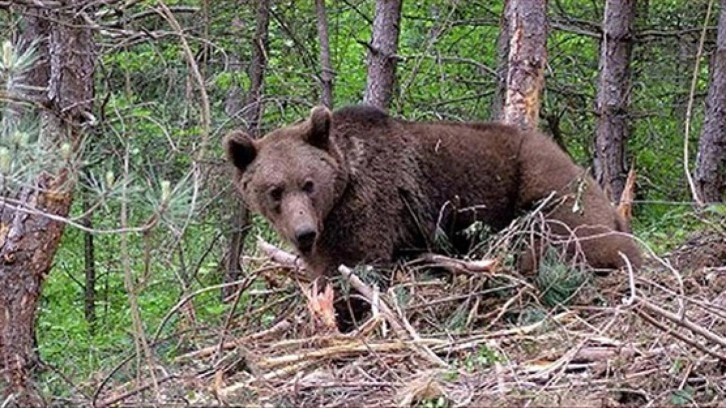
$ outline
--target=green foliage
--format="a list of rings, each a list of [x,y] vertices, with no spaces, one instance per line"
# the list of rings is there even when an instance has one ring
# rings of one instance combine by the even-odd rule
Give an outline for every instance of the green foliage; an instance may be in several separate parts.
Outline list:
[[[45,285],[37,321],[40,357],[77,383],[86,383],[92,374],[107,371],[135,349],[119,236],[121,205],[127,205],[130,270],[147,336],[154,334],[167,312],[186,294],[219,283],[230,232],[236,228],[227,168],[222,167],[221,135],[232,127],[244,125],[240,116],[229,117],[224,107],[236,90],[243,104],[250,86],[248,72],[255,26],[254,2],[214,1],[206,17],[199,13],[176,13],[205,80],[211,106],[212,125],[208,155],[194,162],[201,143],[200,96],[178,38],[156,12],[127,22],[123,29],[141,34],[130,42],[97,32],[99,57],[94,115],[100,122],[89,130],[76,157],[63,158],[64,146],[42,138],[38,118],[25,115],[17,120],[3,110],[0,140],[0,167],[4,188],[23,185],[41,170],[54,172],[66,158],[80,169],[71,220],[79,222],[85,212],[81,200],[91,202],[97,276],[96,320],[93,331],[84,316],[84,231],[68,227]],[[398,80],[392,111],[411,119],[489,120],[496,90],[497,42],[503,2],[424,1],[405,2],[398,54]],[[687,203],[690,199],[684,176],[682,153],[686,99],[694,60],[693,38],[679,43],[680,36],[663,36],[637,44],[633,51],[629,154],[638,170],[638,201],[635,206],[634,231],[658,253],[671,248],[700,225]],[[541,115],[543,131],[558,133],[577,163],[590,165],[596,118],[593,109],[597,90],[599,38],[581,33],[600,26],[603,2],[563,0],[550,5],[550,15],[557,23],[549,33],[546,85]],[[319,66],[315,10],[313,2],[272,2],[267,70],[265,76],[262,132],[303,118],[319,100]],[[335,107],[362,101],[366,82],[366,58],[375,2],[359,2],[327,2],[332,65],[335,72]],[[648,3],[636,22],[636,29],[667,33],[693,29],[703,24],[705,2],[665,0]],[[584,272],[570,268],[548,250],[537,277],[544,305],[565,304],[588,278]],[[0,78],[5,90],[18,91],[17,83],[35,62],[32,48],[3,46]],[[214,326],[229,310],[216,291],[206,291],[192,300],[199,320]],[[708,85],[708,63],[704,57],[698,75],[689,164],[695,161],[695,144],[703,118],[703,97]],[[278,237],[262,219],[255,215],[244,248],[254,248],[257,236],[279,244]],[[497,357],[492,350],[480,350],[463,362],[467,368],[490,366]],[[46,372],[43,383],[53,396],[67,392],[67,384],[52,372]],[[17,38],[18,18],[0,19],[0,38]],[[124,12],[127,17],[152,10],[158,2],[143,0]],[[543,319],[546,312],[532,307],[517,317],[525,324]],[[485,242],[490,231],[475,224],[468,232],[478,242]],[[162,337],[176,332],[182,319],[175,314],[163,328]],[[441,251],[449,252],[452,244],[440,230],[434,240]],[[201,1],[165,1],[169,7],[179,5],[201,7]],[[450,319],[453,328],[467,317],[463,308]],[[163,358],[175,355],[177,345],[163,345]],[[717,216],[725,214],[723,205],[705,209]],[[687,394],[675,393],[672,402],[689,401]],[[713,32],[709,32],[706,57],[713,47]],[[425,406],[442,406],[436,398]],[[200,171],[207,177],[198,185]]]
[[[564,261],[562,255],[556,250],[548,246],[543,256],[539,263],[539,268],[535,281],[537,286],[541,292],[541,300],[544,305],[550,307],[568,304],[577,292],[587,281],[589,276],[587,272],[580,268],[572,265]]]
[[[51,136],[41,130],[39,115],[26,113],[27,109],[20,102],[28,99],[29,89],[23,83],[38,60],[35,43],[14,45],[7,40],[2,43],[0,62],[0,83],[4,92],[0,93],[0,106],[3,110],[0,123],[0,195],[15,192],[29,185],[36,176],[42,172],[49,174],[57,174],[62,165],[73,159],[70,144],[62,139],[51,140]]]
[[[703,227],[702,223],[695,215],[689,206],[685,207],[681,205],[662,205],[652,204],[647,206],[638,218],[634,219],[633,229],[638,232],[638,237],[649,244],[649,245],[656,254],[662,254],[672,249],[678,244],[684,241],[690,233]]]
[[[455,380],[458,376],[459,370],[463,370],[467,373],[472,373],[481,371],[489,368],[496,363],[503,362],[502,356],[493,349],[482,343],[477,349],[471,352],[467,352],[451,362],[451,370],[443,374],[444,380],[449,381]]]
[[[49,275],[44,288],[38,313],[37,332],[40,356],[69,377],[82,377],[109,367],[119,362],[133,350],[132,322],[120,264],[119,243],[120,237],[114,234],[97,236],[95,240],[97,263],[97,285],[96,322],[92,330],[84,315],[83,293],[84,265],[83,258],[76,255],[79,248],[83,248],[83,232],[69,228],[64,235],[53,273]],[[179,301],[183,294],[178,281],[178,271],[169,271],[162,262],[153,262],[146,276],[138,276],[140,310],[147,332],[152,333],[159,327],[162,317]],[[194,299],[195,311],[199,320],[211,325],[221,324],[229,306],[219,301],[219,292],[213,291],[204,293]],[[186,257],[191,260],[203,258],[206,247],[198,244],[198,236],[210,235],[210,231],[200,227],[192,227],[182,246],[187,253]],[[211,259],[202,265],[197,273],[197,279],[190,289],[206,287],[219,281],[215,259]],[[144,247],[141,239],[132,236],[131,249],[132,267],[134,271],[143,271]],[[179,318],[175,317],[162,333],[162,337],[175,333]],[[172,358],[176,353],[174,347],[163,347]],[[49,373],[48,380],[52,383],[55,376]]]
[[[417,406],[425,408],[446,408],[451,406],[452,402],[448,400],[445,396],[441,395],[440,396],[433,398],[426,399],[420,402]]]
[[[478,367],[482,368],[486,368],[492,365],[497,362],[501,362],[502,360],[500,356],[493,350],[488,347],[481,345],[478,349],[476,355],[469,359],[465,360],[465,366],[468,371],[472,372]]]
[[[676,406],[680,406],[689,405],[693,403],[693,389],[688,386],[682,389],[674,391],[671,395],[670,402]]]

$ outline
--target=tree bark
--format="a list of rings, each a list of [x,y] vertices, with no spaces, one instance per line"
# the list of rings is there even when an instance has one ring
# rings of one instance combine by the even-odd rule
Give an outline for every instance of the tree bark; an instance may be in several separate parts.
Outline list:
[[[511,11],[511,0],[504,0],[503,8],[499,25],[500,29],[497,39],[497,65],[496,69],[497,85],[497,90],[493,102],[490,116],[492,120],[504,120],[504,107],[506,102],[507,80],[508,71],[509,47],[510,40],[509,31]]]
[[[503,116],[505,121],[515,125],[522,129],[537,129],[542,91],[544,87],[544,70],[546,65],[547,55],[546,43],[547,37],[547,20],[546,16],[547,0],[510,0],[510,4],[506,7],[504,21],[508,22],[509,51],[507,64],[508,68],[506,83],[506,95]]]
[[[333,107],[333,78],[334,72],[331,65],[327,15],[325,7],[325,0],[316,0],[317,24],[320,46],[320,60],[322,72],[321,75],[322,85],[322,94],[321,101],[323,105],[330,109]]]
[[[95,330],[96,314],[96,279],[94,234],[90,232],[84,232],[84,268],[85,272],[84,289],[84,314],[89,327],[89,332],[92,336]],[[82,224],[89,229],[93,227],[93,219],[89,195],[89,191],[82,191],[82,210],[85,215],[82,220]]]
[[[262,92],[267,64],[267,58],[269,47],[268,37],[270,16],[270,0],[257,0],[256,27],[253,42],[253,51],[248,72],[250,80],[250,87],[242,114],[248,132],[254,136],[258,136],[260,132],[260,123],[263,111]],[[244,248],[244,243],[250,222],[249,217],[249,212],[242,201],[235,195],[235,208],[230,224],[236,226],[230,237],[224,282],[232,282],[239,279],[242,272],[239,261]],[[236,287],[230,286],[222,289],[222,298],[227,298],[236,291]]]
[[[600,50],[599,75],[596,108],[597,116],[594,165],[594,174],[596,179],[606,192],[612,202],[618,201],[624,188],[628,172],[625,154],[625,144],[629,136],[628,112],[630,95],[630,64],[633,40],[633,23],[635,19],[635,0],[607,0],[605,6],[603,29]]]
[[[695,181],[698,194],[703,202],[720,202],[724,200],[724,193],[726,189],[726,0],[721,0],[721,8],[717,33],[716,49],[711,60],[710,69],[710,84],[706,102],[705,121],[699,141],[699,149],[696,167]]]
[[[51,219],[44,214],[67,217],[70,207],[75,176],[71,167],[64,166],[56,172],[44,171],[36,176],[34,180],[17,188],[6,185],[0,198],[0,285],[3,289],[0,293],[0,366],[5,386],[2,391],[4,397],[13,396],[13,402],[21,406],[35,406],[44,404],[33,382],[33,369],[37,361],[34,346],[34,326],[38,300],[44,279],[51,267],[52,261],[65,225]],[[48,90],[43,99],[48,110],[40,113],[41,137],[36,143],[47,143],[49,149],[73,150],[80,142],[80,125],[91,109],[93,94],[94,46],[91,31],[76,13],[85,2],[79,0],[65,1],[66,7],[48,11],[36,8],[25,8],[21,11],[26,17],[25,41],[39,40],[39,61],[26,80],[26,84]]]
[[[371,42],[368,46],[368,60],[367,83],[364,99],[364,103],[372,105],[385,110],[389,108],[391,101],[396,78],[397,52],[400,29],[402,0],[377,0],[376,3]]]
[[[255,135],[259,133],[259,126],[263,110],[261,99],[267,65],[267,57],[269,50],[269,41],[268,37],[270,16],[270,0],[257,0],[256,21],[256,27],[253,42],[253,47],[252,58],[249,69],[250,87],[245,110],[245,118],[248,130]]]

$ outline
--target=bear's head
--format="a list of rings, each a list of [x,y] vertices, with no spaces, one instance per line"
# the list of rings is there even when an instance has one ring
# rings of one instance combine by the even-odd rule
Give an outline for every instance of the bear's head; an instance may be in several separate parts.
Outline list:
[[[225,147],[228,158],[238,170],[236,184],[247,206],[269,220],[278,233],[292,244],[304,255],[312,255],[316,242],[322,232],[323,221],[343,193],[348,179],[342,157],[331,136],[332,128],[332,114],[326,107],[314,107],[308,119],[297,124],[278,129],[255,141],[242,131],[233,131],[225,137]]]

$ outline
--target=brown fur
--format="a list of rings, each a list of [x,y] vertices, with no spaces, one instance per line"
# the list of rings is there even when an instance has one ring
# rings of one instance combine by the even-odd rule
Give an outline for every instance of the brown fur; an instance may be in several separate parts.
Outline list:
[[[578,237],[609,232],[627,232],[626,223],[616,212],[595,182],[552,141],[541,134],[521,132],[510,126],[493,123],[411,122],[395,119],[372,107],[359,106],[344,108],[332,113],[321,107],[313,109],[310,119],[274,131],[256,142],[241,132],[233,132],[225,139],[228,156],[239,170],[238,186],[247,204],[267,218],[282,236],[297,246],[315,277],[334,273],[339,264],[389,263],[408,250],[424,250],[432,243],[437,224],[449,231],[460,231],[478,219],[497,230],[507,226],[520,212],[556,190],[565,201],[548,214],[554,233],[566,233],[558,221],[575,230]],[[640,252],[631,238],[620,233],[579,242],[589,263],[596,268],[618,268],[624,264],[617,251],[622,251],[637,268],[640,264]],[[576,214],[572,209],[578,179],[585,181],[585,189],[581,196],[582,211]],[[532,268],[532,260],[524,260],[523,267]]]

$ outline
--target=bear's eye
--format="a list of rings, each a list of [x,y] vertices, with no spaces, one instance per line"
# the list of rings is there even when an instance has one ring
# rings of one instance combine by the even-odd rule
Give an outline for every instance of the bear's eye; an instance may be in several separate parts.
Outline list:
[[[314,191],[314,183],[310,180],[304,182],[302,189],[305,193],[310,194]]]
[[[273,187],[270,191],[269,193],[272,200],[276,201],[280,201],[282,197],[283,193],[283,188],[281,187]]]

